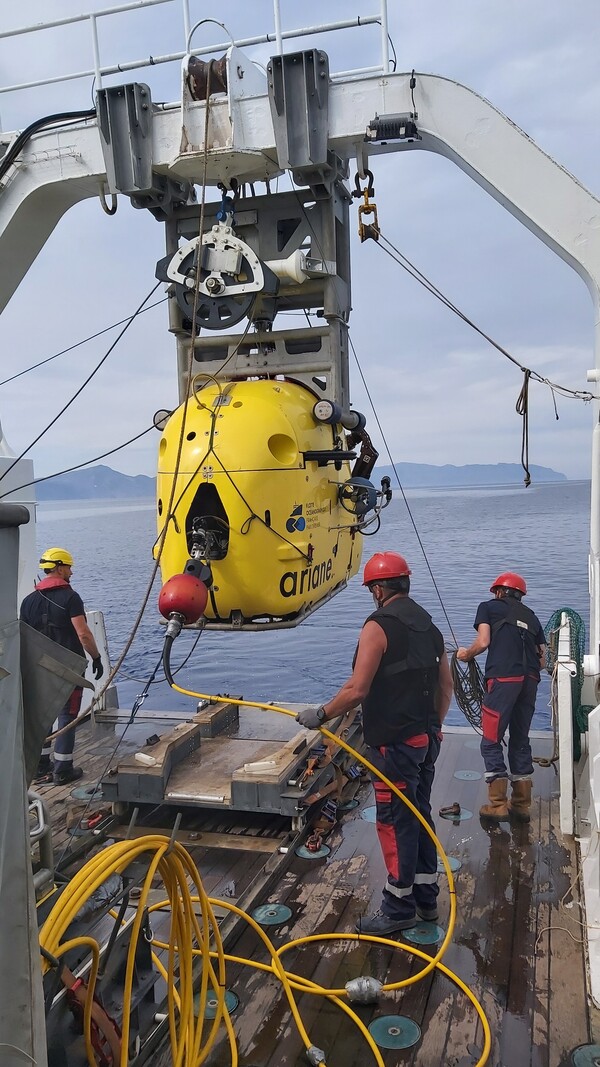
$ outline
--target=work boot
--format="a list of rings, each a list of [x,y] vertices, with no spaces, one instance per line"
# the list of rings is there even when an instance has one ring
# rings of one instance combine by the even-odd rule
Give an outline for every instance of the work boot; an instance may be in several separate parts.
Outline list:
[[[55,768],[53,776],[53,784],[56,785],[62,786],[78,780],[83,776],[83,772],[82,768],[74,767],[71,763],[59,769]]]
[[[416,913],[418,917],[427,922],[435,922],[439,918],[439,914],[437,906],[435,906],[428,908],[422,907],[417,904],[416,907]]]
[[[394,919],[379,911],[371,916],[364,916],[359,919],[355,928],[357,933],[382,937],[386,937],[391,934],[407,929],[413,928],[416,924],[416,917],[407,918],[403,920],[399,919]]]
[[[512,782],[512,793],[511,798],[508,804],[510,814],[516,821],[526,822],[530,822],[530,814],[532,787],[532,779],[522,779]]]
[[[507,800],[507,793],[508,779],[506,777],[495,779],[488,784],[488,793],[489,803],[481,807],[479,813],[481,817],[497,821],[505,820],[509,818],[509,812]]]
[[[52,783],[53,779],[53,774],[52,765],[49,757],[41,757],[32,782],[39,785]]]

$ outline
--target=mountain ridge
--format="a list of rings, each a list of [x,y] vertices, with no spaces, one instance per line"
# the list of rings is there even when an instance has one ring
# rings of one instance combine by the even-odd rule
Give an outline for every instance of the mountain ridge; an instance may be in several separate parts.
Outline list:
[[[437,465],[396,462],[395,468],[389,465],[374,468],[372,479],[376,484],[385,476],[392,478],[392,489],[397,475],[403,488],[457,488],[466,487],[523,484],[525,474],[520,464],[509,463],[487,464],[468,464],[460,466],[451,464]],[[541,482],[547,483],[568,481],[567,476],[550,468],[533,464],[529,466],[532,483]]]
[[[105,465],[96,465],[85,469],[60,475],[38,483],[35,488],[37,500],[100,499],[153,499],[156,491],[156,479],[145,475],[125,475]],[[450,464],[438,465],[397,462],[395,468],[403,488],[458,488],[462,487],[523,484],[524,471],[519,464],[470,464],[459,466]],[[533,482],[558,482],[569,481],[564,474],[543,466],[531,465],[530,470]],[[384,476],[392,478],[392,489],[396,480],[394,469],[391,465],[374,468],[372,479],[377,485]]]

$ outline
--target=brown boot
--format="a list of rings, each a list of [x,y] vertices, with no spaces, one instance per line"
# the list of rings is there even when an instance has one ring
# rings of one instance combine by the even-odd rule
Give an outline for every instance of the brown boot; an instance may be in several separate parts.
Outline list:
[[[512,793],[511,798],[508,804],[510,815],[518,821],[525,822],[530,822],[530,814],[532,787],[532,779],[522,779],[512,782]]]
[[[488,786],[488,790],[489,804],[481,806],[479,816],[497,821],[507,820],[509,816],[509,812],[507,800],[507,794],[508,778],[496,778]]]

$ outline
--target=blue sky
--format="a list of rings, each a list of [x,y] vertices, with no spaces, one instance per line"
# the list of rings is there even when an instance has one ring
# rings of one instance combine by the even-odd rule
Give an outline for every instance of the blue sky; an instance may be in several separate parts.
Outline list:
[[[593,364],[593,308],[587,289],[576,274],[451,163],[432,154],[414,152],[373,160],[380,226],[389,239],[473,319],[525,365],[572,388],[586,389],[586,369]],[[388,444],[395,460],[430,463],[519,462],[521,425],[514,409],[522,381],[518,371],[400,270],[372,244],[353,243],[353,311],[350,331]],[[489,99],[595,193],[600,192],[600,63],[597,46],[600,10],[595,0],[561,4],[529,0],[457,0],[449,5],[437,0],[393,0],[389,6],[389,30],[396,49],[398,69],[437,73],[461,81]],[[76,206],[63,218],[0,318],[3,379],[130,314],[153,285],[155,262],[164,254],[161,225],[122,199],[116,216],[109,220],[95,199]],[[154,411],[176,403],[175,352],[163,305],[141,317],[70,411],[32,451],[37,473],[47,474],[98,455],[150,425]],[[109,334],[0,389],[0,419],[11,448],[19,452],[47,424],[101,357],[115,334]],[[576,477],[589,477],[592,408],[574,400],[558,399],[558,422],[548,388],[531,384],[530,460]],[[81,25],[0,41],[0,79],[5,84],[92,67],[88,32]],[[180,6],[176,2],[100,23],[100,45],[106,63],[183,49]],[[0,95],[1,128],[12,131],[61,108],[85,108],[91,104],[92,81],[86,78],[47,89]],[[192,20],[210,16],[223,21],[236,39],[273,29],[273,10],[270,2],[202,4],[191,2]],[[370,27],[316,39],[329,52],[332,71],[370,64],[378,59],[378,28]],[[320,3],[281,1],[283,28],[377,12],[377,0]],[[153,473],[158,434],[107,461],[127,473]],[[84,0],[30,0],[25,11],[28,24],[94,9]],[[135,75],[150,83],[154,100],[175,100],[180,92],[178,63]],[[357,370],[351,357],[352,402],[367,415],[374,442],[387,461]],[[225,40],[224,30],[207,24],[194,40],[209,43]],[[264,65],[272,49],[262,45],[250,54]],[[15,6],[11,11],[8,29],[22,24]],[[305,44],[288,41],[286,52]]]

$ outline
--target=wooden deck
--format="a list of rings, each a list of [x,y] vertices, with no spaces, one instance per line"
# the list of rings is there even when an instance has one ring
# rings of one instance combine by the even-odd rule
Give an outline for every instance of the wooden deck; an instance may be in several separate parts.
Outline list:
[[[476,813],[485,796],[485,781],[456,779],[456,771],[483,772],[477,736],[469,730],[449,730],[446,734],[436,773],[433,811],[454,801],[475,814],[469,819],[452,823],[436,816],[436,829],[447,853],[462,862],[456,878],[458,912],[454,938],[442,961],[470,987],[482,1003],[492,1030],[491,1067],[557,1067],[570,1050],[591,1040],[585,982],[585,970],[574,842],[560,838],[556,800],[557,776],[553,768],[536,767],[531,824],[483,827]],[[374,824],[363,818],[364,809],[374,804],[371,786],[362,787],[359,807],[347,814],[326,841],[332,852],[323,860],[305,860],[294,855],[273,891],[252,903],[286,903],[293,916],[284,926],[264,927],[276,946],[308,934],[352,930],[358,917],[378,907],[385,873]],[[466,1067],[477,1062],[482,1046],[481,1026],[470,1003],[449,980],[438,972],[397,994],[385,994],[375,1008],[357,1008],[365,1024],[382,1015],[405,1015],[421,1026],[421,1040],[409,1050],[381,1050],[386,1065]],[[248,968],[230,968],[227,986],[241,998],[233,1017],[242,1067],[299,1067],[306,1064],[303,1046],[276,981]],[[284,956],[285,967],[329,987],[343,986],[350,977],[371,973],[382,981],[396,981],[422,969],[422,963],[409,952],[347,942],[327,942],[291,951]],[[258,830],[266,842],[250,859],[242,840],[228,839],[236,847],[215,848],[212,838],[193,851],[208,892],[239,900],[260,882],[261,865],[271,856],[283,825],[271,823]],[[313,1043],[326,1051],[329,1066],[360,1067],[373,1061],[371,1054],[351,1022],[327,1000],[306,995],[299,1000],[300,1011]],[[239,956],[267,960],[254,932],[239,927],[229,939],[228,950]],[[62,841],[70,790],[49,788],[43,791]],[[90,774],[103,767],[115,735],[88,744]],[[208,1067],[226,1067],[231,1061],[224,1039],[207,1060]],[[440,875],[440,926],[449,913],[445,875]],[[535,756],[550,756],[551,738],[534,739]],[[154,1067],[166,1067],[172,1061],[167,1051],[152,1056]],[[240,816],[239,835],[249,832]],[[77,751],[81,753],[85,738],[79,737]]]

